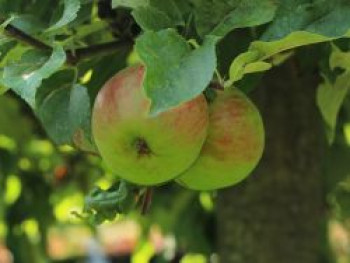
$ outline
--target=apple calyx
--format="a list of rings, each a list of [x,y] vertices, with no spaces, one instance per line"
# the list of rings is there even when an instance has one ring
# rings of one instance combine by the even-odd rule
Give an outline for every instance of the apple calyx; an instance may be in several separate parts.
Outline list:
[[[142,157],[150,155],[152,152],[145,139],[144,139],[140,137],[136,138],[134,142],[134,146],[136,150],[139,157]]]

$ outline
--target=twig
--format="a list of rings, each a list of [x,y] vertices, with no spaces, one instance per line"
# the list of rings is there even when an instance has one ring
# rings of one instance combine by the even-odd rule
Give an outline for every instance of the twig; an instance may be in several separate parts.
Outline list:
[[[142,201],[141,214],[143,215],[147,214],[151,205],[153,193],[153,189],[149,187],[147,188]]]
[[[97,55],[106,54],[115,51],[119,49],[128,48],[132,47],[133,43],[134,42],[130,40],[127,40],[123,41],[113,41],[111,42],[94,45],[83,48],[79,48],[72,50],[66,50],[67,62],[68,64],[73,65],[77,64],[79,61]]]
[[[124,48],[131,48],[133,44],[133,40],[126,40],[122,41],[114,41],[106,43],[81,48],[66,50],[66,64],[71,65],[76,65],[80,60],[97,55],[105,54],[111,52]],[[31,46],[38,49],[46,51],[51,51],[53,47],[41,41],[22,31],[14,26],[9,24],[5,26],[4,31],[6,35],[18,41]],[[0,18],[0,24],[5,21]]]

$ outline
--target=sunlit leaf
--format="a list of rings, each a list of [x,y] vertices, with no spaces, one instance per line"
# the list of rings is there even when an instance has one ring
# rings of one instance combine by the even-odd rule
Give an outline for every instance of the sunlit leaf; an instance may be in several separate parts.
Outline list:
[[[64,9],[63,13],[61,17],[55,24],[50,27],[47,31],[51,31],[56,30],[68,24],[74,20],[77,16],[77,14],[81,6],[80,0],[64,0]]]
[[[37,88],[40,86],[43,79],[47,78],[60,68],[63,64],[66,58],[65,53],[61,47],[57,45],[54,48],[52,53],[50,57],[47,56],[47,54],[36,50],[30,50],[22,55],[20,62],[14,62],[9,65],[5,67],[3,74],[3,84],[13,90],[19,95],[30,105],[34,108],[35,102],[35,96]]]
[[[247,52],[258,52],[259,54],[255,61],[248,62],[253,63],[264,60],[278,53],[298,47],[333,40],[338,38],[347,36],[350,31],[350,2],[341,0],[333,1],[316,1],[312,3],[307,0],[297,1],[291,0],[287,0],[280,3],[275,19],[262,36],[260,40],[252,42]],[[247,66],[247,62],[241,65],[243,67]],[[241,59],[242,55],[235,59]],[[232,65],[239,63],[234,61]],[[234,82],[236,79],[230,79]]]
[[[337,119],[338,114],[346,95],[347,95],[350,88],[350,52],[343,52],[335,46],[333,46],[333,51],[330,58],[330,66],[334,69],[338,67],[346,70],[335,79],[334,83],[325,76],[324,77],[324,82],[319,85],[317,92],[317,104],[322,114],[324,120],[328,128],[329,128],[328,137],[330,143],[333,142],[334,138]]]

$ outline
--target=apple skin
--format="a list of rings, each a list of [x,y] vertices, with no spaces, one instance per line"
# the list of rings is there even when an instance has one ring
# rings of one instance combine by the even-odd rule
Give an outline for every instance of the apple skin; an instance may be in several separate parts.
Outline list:
[[[262,120],[258,110],[252,102],[242,92],[235,88],[231,88],[224,91],[218,91],[215,99],[209,106],[209,122],[208,135],[199,157],[195,163],[179,177],[176,179],[178,183],[185,187],[195,190],[212,190],[227,187],[236,184],[248,176],[260,160],[264,146],[264,129]]]
[[[195,161],[199,154],[206,137],[209,120],[207,102],[202,94],[192,100],[179,105],[153,117],[149,116],[151,101],[147,98],[142,85],[145,72],[144,66],[138,65],[122,70],[110,79],[99,92],[95,101],[92,116],[92,130],[95,142],[100,153],[107,166],[120,177],[131,182],[142,185],[156,185],[171,180],[183,172]]]

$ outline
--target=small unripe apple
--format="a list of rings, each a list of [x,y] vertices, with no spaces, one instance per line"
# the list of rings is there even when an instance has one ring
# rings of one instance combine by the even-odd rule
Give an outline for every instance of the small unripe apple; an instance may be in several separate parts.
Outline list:
[[[198,190],[210,190],[222,188],[236,184],[248,176],[255,167],[260,159],[264,148],[264,132],[263,123],[259,112],[253,103],[242,92],[235,88],[223,91],[218,91],[215,99],[209,106],[209,120],[208,135],[199,157],[193,165],[180,176],[177,180],[180,184],[191,189]]]
[[[137,184],[146,185],[153,185],[165,182],[174,178],[184,171],[195,161],[199,154],[207,134],[208,120],[208,114],[207,103],[203,95],[199,96],[155,116],[149,116],[151,102],[146,95],[143,88],[143,81],[146,69],[139,65],[121,71],[109,80],[99,92],[94,105],[92,117],[92,132],[98,149],[107,166],[115,173],[122,178]]]

